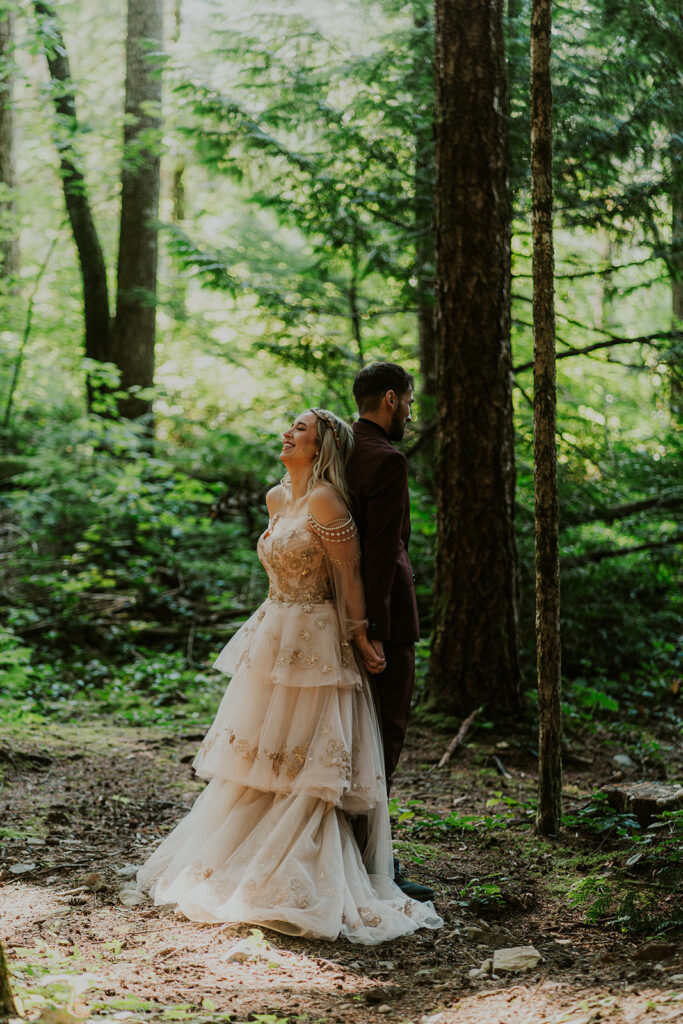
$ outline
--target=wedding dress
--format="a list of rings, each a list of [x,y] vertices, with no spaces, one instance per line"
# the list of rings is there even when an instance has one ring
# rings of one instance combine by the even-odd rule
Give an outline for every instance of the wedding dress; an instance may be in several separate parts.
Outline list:
[[[190,811],[138,872],[137,883],[159,904],[175,903],[188,919],[203,922],[248,922],[288,934],[374,944],[442,923],[432,904],[409,900],[394,883],[391,838],[379,727],[368,679],[354,657],[350,636],[364,613],[357,532],[351,518],[322,525],[310,515],[307,496],[285,514],[274,515],[258,543],[258,555],[269,577],[269,596],[221,652],[214,666],[233,677],[193,764],[198,776],[210,780]],[[348,817],[366,816],[368,840],[361,854]]]

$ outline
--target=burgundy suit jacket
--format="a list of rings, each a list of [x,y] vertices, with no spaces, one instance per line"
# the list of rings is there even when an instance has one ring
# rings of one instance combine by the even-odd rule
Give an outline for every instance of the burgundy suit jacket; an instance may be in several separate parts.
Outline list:
[[[370,421],[361,419],[353,424],[355,447],[347,468],[347,476],[352,504],[352,513],[359,532],[363,558],[363,577],[369,626],[368,635],[372,639],[409,645],[419,639],[419,624],[413,574],[407,548],[410,535],[410,518],[407,458],[394,447],[383,429]]]

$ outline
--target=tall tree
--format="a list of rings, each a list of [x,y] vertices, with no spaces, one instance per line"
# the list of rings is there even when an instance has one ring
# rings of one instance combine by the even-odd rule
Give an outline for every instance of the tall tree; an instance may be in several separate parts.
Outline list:
[[[532,0],[531,17],[531,144],[533,268],[535,552],[536,574],[536,633],[539,733],[539,795],[537,827],[542,834],[557,833],[561,821],[561,678],[559,545],[557,481],[554,280],[552,150],[552,87],[550,66],[551,48],[551,0]]]
[[[186,167],[185,153],[184,149],[175,156],[172,174],[171,196],[172,204],[172,223],[174,227],[182,228],[186,215],[186,189],[185,185]],[[187,281],[177,256],[172,254],[171,302],[175,318],[184,321],[187,317],[186,297],[187,289]],[[174,12],[172,38],[172,43],[177,44],[181,38],[182,22],[182,0],[174,0]]]
[[[135,389],[152,387],[154,382],[159,189],[160,185],[160,151],[158,134],[160,129],[161,79],[158,66],[163,37],[163,0],[128,0],[124,143],[116,316],[112,341],[112,358],[121,371],[121,384],[126,394],[119,403],[119,411],[124,417],[132,419],[150,415],[152,404],[150,397],[137,395]]]
[[[430,692],[442,708],[463,715],[484,701],[498,717],[517,712],[522,703],[518,650],[518,577],[514,522],[515,483],[510,336],[510,201],[508,193],[507,101],[503,33],[503,0],[435,0],[436,53],[436,203],[437,397],[437,540],[433,638],[430,668]]]
[[[669,372],[672,411],[678,414],[683,414],[683,338],[680,333],[683,329],[683,112],[679,112],[679,116],[671,134],[670,149],[671,185],[670,189],[672,224],[672,240],[669,266],[672,283],[672,307],[674,331],[679,332],[677,342],[671,349]]]
[[[14,15],[12,6],[2,2],[0,6],[0,279],[11,284],[15,278],[18,268],[18,240],[15,222],[15,205],[13,195],[15,186],[12,78]]]
[[[421,416],[431,420],[436,393],[436,329],[434,299],[434,243],[433,198],[434,188],[433,59],[425,60],[425,54],[433,55],[433,22],[424,0],[413,0],[413,65],[408,81],[412,99],[411,106],[415,111],[415,182],[414,193],[415,267],[414,271],[417,308],[421,388]]]
[[[91,359],[105,363],[110,357],[110,312],[105,261],[92,214],[84,172],[78,150],[79,125],[77,115],[75,91],[67,51],[54,5],[43,0],[33,0],[39,33],[49,69],[52,97],[57,116],[54,125],[54,139],[59,154],[61,175],[65,202],[80,263],[83,289],[85,332],[85,355]]]

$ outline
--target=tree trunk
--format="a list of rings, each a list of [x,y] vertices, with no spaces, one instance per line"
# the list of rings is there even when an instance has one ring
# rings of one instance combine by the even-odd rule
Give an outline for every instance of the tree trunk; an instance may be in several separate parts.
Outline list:
[[[672,249],[669,269],[671,274],[672,288],[673,329],[679,331],[683,329],[683,188],[679,187],[673,190],[671,195],[672,217]],[[679,342],[678,355],[673,351],[669,370],[670,404],[672,412],[677,415],[683,414],[683,368]],[[681,130],[673,133],[671,141],[671,172],[672,180],[679,181],[683,172],[683,143],[681,142],[683,126]]]
[[[4,949],[0,941],[0,1021],[8,1019],[9,1017],[18,1016],[18,1012],[14,1002],[7,963],[5,958]]]
[[[683,321],[683,189],[674,192],[672,196],[672,260],[674,271],[672,282],[672,307],[674,319],[674,327],[679,329]]]
[[[181,227],[186,217],[185,158],[181,155],[175,156],[172,178],[172,225]],[[187,290],[186,277],[179,260],[172,257],[171,293],[171,303],[174,317],[178,320],[187,320]],[[174,0],[174,24],[172,36],[173,42],[177,43],[180,39],[182,26],[182,0]]]
[[[358,288],[359,268],[358,247],[354,241],[350,258],[351,274],[348,291],[349,309],[349,316],[354,340],[356,347],[356,357],[359,370],[363,368],[365,361],[364,343],[361,325],[361,317],[358,302]]]
[[[522,697],[518,655],[518,577],[514,522],[515,479],[510,337],[511,243],[511,208],[508,190],[507,111],[502,0],[436,0],[436,205],[437,413],[437,540],[433,638],[430,671],[430,693],[444,710],[464,716],[485,701],[489,713],[504,718],[521,710]]]
[[[429,20],[423,0],[413,0],[414,49],[415,62],[412,75],[412,104],[416,114],[415,137],[415,199],[414,204],[415,242],[415,273],[418,309],[418,330],[421,385],[420,400],[420,415],[423,420],[431,419],[435,413],[436,379],[436,329],[434,299],[434,227],[433,219],[434,179],[433,113],[429,117],[421,108],[421,97],[425,95],[425,35],[429,28]],[[430,102],[429,111],[434,110]]]
[[[434,299],[434,237],[432,219],[433,200],[430,194],[422,196],[416,195],[415,225],[417,234],[415,261],[415,272],[418,301],[418,324],[419,356],[421,376],[420,407],[421,419],[431,419],[433,414],[437,385],[436,358],[437,344]],[[433,165],[424,149],[419,149],[417,154],[416,181],[419,187],[424,188],[433,175]],[[417,137],[416,142],[420,148],[425,141]],[[422,210],[421,206],[427,206],[429,210]]]
[[[535,551],[536,577],[536,632],[539,721],[539,757],[537,830],[546,835],[558,832],[561,824],[561,698],[560,595],[557,466],[555,432],[556,409],[552,156],[552,89],[550,69],[551,39],[551,0],[532,0],[531,15],[531,143],[533,266]]]
[[[117,285],[117,305],[112,348],[113,359],[121,371],[121,385],[127,395],[119,401],[120,415],[130,419],[149,416],[151,433],[151,399],[135,394],[140,389],[153,387],[154,365],[158,233],[157,225],[160,179],[160,150],[156,135],[160,128],[161,80],[153,50],[158,53],[162,44],[162,0],[128,0],[126,56],[126,90],[121,214]]]
[[[79,130],[74,91],[68,57],[58,20],[53,5],[39,0],[33,0],[41,38],[51,78],[53,100],[57,116],[55,131],[56,143],[59,153],[65,203],[79,259],[82,275],[85,325],[85,354],[90,359],[106,363],[110,357],[110,312],[105,262],[89,204],[86,182],[75,149],[76,138]],[[92,388],[88,386],[89,404],[93,397]]]
[[[19,253],[15,219],[15,207],[13,192],[15,186],[13,104],[11,63],[13,59],[14,12],[8,7],[0,16],[0,188],[2,192],[0,196],[0,279],[3,283],[3,290],[13,292],[19,265]]]

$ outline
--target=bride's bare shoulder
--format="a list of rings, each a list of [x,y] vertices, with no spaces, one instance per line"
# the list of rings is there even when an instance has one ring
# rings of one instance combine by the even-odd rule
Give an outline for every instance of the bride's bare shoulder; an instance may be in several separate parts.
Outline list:
[[[319,484],[310,492],[308,503],[308,511],[317,522],[323,523],[342,518],[346,519],[349,515],[349,510],[338,491],[333,487],[327,484]]]
[[[269,514],[271,516],[281,511],[285,503],[285,489],[282,484],[278,484],[268,490],[266,497],[266,502]]]

